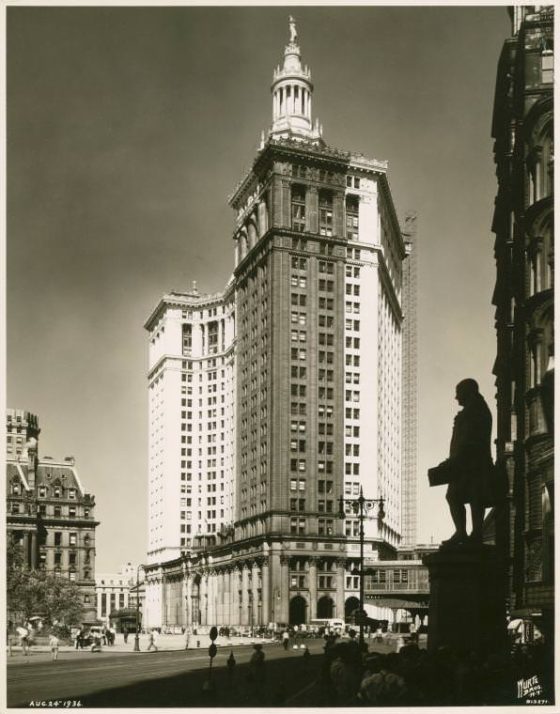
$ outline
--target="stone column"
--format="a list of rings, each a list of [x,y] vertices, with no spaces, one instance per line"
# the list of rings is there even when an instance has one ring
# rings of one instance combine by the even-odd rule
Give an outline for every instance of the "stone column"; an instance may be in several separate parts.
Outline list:
[[[345,560],[335,560],[336,574],[336,578],[335,613],[335,617],[344,619],[345,607],[344,608],[345,584]]]
[[[270,599],[269,568],[268,559],[264,558],[262,566],[262,624],[266,626],[270,622],[273,620],[270,610]]]
[[[336,192],[333,197],[333,236],[340,237],[344,237],[344,219],[345,221],[344,212],[345,214],[344,205],[344,194],[341,192]]]
[[[23,537],[22,546],[23,548],[24,560],[26,568],[30,568],[31,562],[29,550],[30,545],[29,536],[29,532],[24,532]]]
[[[186,626],[191,629],[193,625],[192,600],[192,591],[193,577],[191,574],[187,574],[186,591]]]
[[[38,555],[37,534],[34,530],[31,534],[31,569],[37,569]],[[79,566],[77,563],[77,570]]]
[[[309,614],[310,620],[316,619],[317,614],[317,559],[314,557],[309,557],[309,567],[308,576],[309,580],[308,585],[310,602],[309,600]]]
[[[207,619],[206,624],[212,627],[215,623],[214,612],[214,592],[213,573],[210,571],[208,571],[207,576],[207,615]]]
[[[259,572],[259,564],[255,560],[252,566],[252,589],[253,609],[253,613],[252,620],[251,624],[255,626],[261,624],[259,616],[259,596],[258,592]]]
[[[249,624],[248,619],[248,567],[247,563],[243,563],[242,568],[242,588],[241,586],[242,594],[241,592],[242,599],[241,603],[242,607],[241,612],[241,624],[245,625]]]
[[[230,582],[231,586],[232,619],[231,622],[232,625],[240,625],[241,623],[240,611],[239,594],[238,595],[239,588],[238,584],[239,574],[239,570],[235,565],[231,572]]]
[[[290,599],[289,580],[289,557],[286,555],[282,555],[280,559],[281,573],[280,584],[281,582],[280,593],[280,608],[279,606],[280,615],[279,622],[289,622],[289,603]]]
[[[270,550],[269,563],[269,585],[270,589],[269,593],[270,603],[270,618],[272,622],[283,622],[280,611],[282,594],[281,591],[281,574],[280,551],[274,548]]]
[[[208,625],[207,618],[207,574],[203,573],[201,577],[199,588],[199,601],[200,623],[202,625]]]
[[[307,188],[306,197],[306,227],[310,232],[317,233],[319,229],[318,227],[319,219],[319,210],[318,189],[312,186]]]

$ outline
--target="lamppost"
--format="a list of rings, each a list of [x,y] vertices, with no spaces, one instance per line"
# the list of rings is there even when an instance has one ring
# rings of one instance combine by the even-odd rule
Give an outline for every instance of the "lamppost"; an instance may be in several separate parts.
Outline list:
[[[353,513],[358,515],[359,523],[360,553],[360,565],[359,572],[353,571],[353,574],[359,574],[359,600],[360,604],[359,621],[359,643],[360,649],[363,649],[364,643],[364,634],[363,634],[364,622],[364,519],[374,508],[377,503],[378,507],[378,523],[381,524],[385,516],[383,498],[373,499],[365,499],[361,486],[358,498],[346,499],[340,496],[339,501],[339,518],[345,519],[346,515],[344,504],[351,504]]]
[[[139,570],[145,567],[141,564],[137,565],[136,582],[136,628],[134,646],[133,652],[140,652],[139,637],[139,621],[140,623],[139,614],[140,601],[139,586]]]

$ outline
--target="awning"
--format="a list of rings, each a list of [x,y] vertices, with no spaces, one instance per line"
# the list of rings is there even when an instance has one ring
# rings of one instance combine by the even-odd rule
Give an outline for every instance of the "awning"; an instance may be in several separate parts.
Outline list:
[[[511,611],[510,615],[513,618],[525,618],[527,619],[541,617],[543,616],[543,612],[542,608],[538,607],[524,607]]]
[[[366,598],[365,603],[367,605],[375,605],[381,607],[386,607],[392,609],[429,610],[429,606],[427,603],[395,598]]]

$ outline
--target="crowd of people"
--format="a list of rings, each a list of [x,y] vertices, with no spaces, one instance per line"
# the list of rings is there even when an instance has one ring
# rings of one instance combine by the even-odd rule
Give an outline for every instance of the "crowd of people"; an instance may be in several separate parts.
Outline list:
[[[325,703],[331,706],[457,706],[509,705],[524,703],[518,682],[535,680],[538,684],[537,694],[552,703],[552,676],[548,677],[545,665],[546,659],[544,648],[526,648],[525,652],[509,653],[491,653],[483,657],[468,651],[454,651],[444,646],[435,651],[420,649],[417,644],[407,644],[397,654],[362,653],[356,640],[338,641],[331,638],[326,641],[322,678]]]

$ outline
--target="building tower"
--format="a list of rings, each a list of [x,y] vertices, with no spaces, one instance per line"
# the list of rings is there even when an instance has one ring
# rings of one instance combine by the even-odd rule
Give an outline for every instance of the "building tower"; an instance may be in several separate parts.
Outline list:
[[[231,289],[212,295],[200,294],[195,285],[191,291],[174,291],[162,298],[144,325],[150,336],[148,376],[149,404],[149,513],[148,562],[160,562],[177,557],[192,547],[195,538],[215,534],[227,524],[233,524],[233,478],[235,383],[233,345],[234,331],[234,303]]]
[[[226,340],[216,356],[205,354],[202,344],[188,356],[181,353],[181,323],[190,320],[181,310],[195,309],[194,296],[174,293],[164,298],[146,324],[152,340],[149,377],[151,394],[159,374],[163,391],[150,402],[152,425],[150,493],[153,517],[152,564],[147,570],[146,606],[147,624],[217,624],[260,625],[272,622],[308,622],[313,618],[342,617],[358,609],[359,520],[349,504],[345,519],[338,516],[339,497],[357,498],[361,488],[368,499],[385,498],[385,519],[370,518],[365,522],[366,564],[394,555],[401,538],[402,289],[405,248],[387,180],[387,163],[327,146],[312,115],[313,86],[309,69],[303,67],[294,19],[282,66],[274,72],[272,86],[272,122],[250,169],[229,199],[237,215],[233,236],[236,268],[226,292],[215,299],[229,317]],[[177,496],[182,481],[178,464],[181,369],[204,373],[206,360],[224,359],[212,368],[235,370],[223,377],[233,386],[235,457],[233,488],[233,528],[218,529],[212,539],[200,538],[183,558],[165,564],[162,557],[180,554]],[[202,461],[192,484],[205,499],[210,481]],[[186,597],[185,620],[177,622],[173,604]],[[165,433],[174,434],[165,466]],[[366,609],[384,619],[388,612],[371,604]],[[173,518],[167,541],[155,540]],[[193,381],[193,398],[202,385]],[[200,321],[216,318],[200,312]],[[200,535],[213,533],[203,527]]]
[[[417,280],[418,260],[417,217],[415,213],[409,212],[405,217],[403,233],[408,257],[403,265],[403,296],[402,300],[404,317],[403,326],[403,371],[402,420],[402,540],[401,545],[410,548],[417,544],[417,478],[418,434],[418,392],[417,369]]]
[[[492,131],[498,186],[492,230],[495,234],[496,281],[494,295],[497,353],[494,369],[497,391],[497,457],[508,478],[507,506],[494,511],[496,542],[509,562],[508,589],[510,613],[538,626],[552,644],[554,628],[554,438],[553,415],[554,345],[553,111],[553,6],[517,6],[511,9],[512,35],[504,44],[498,67]]]

